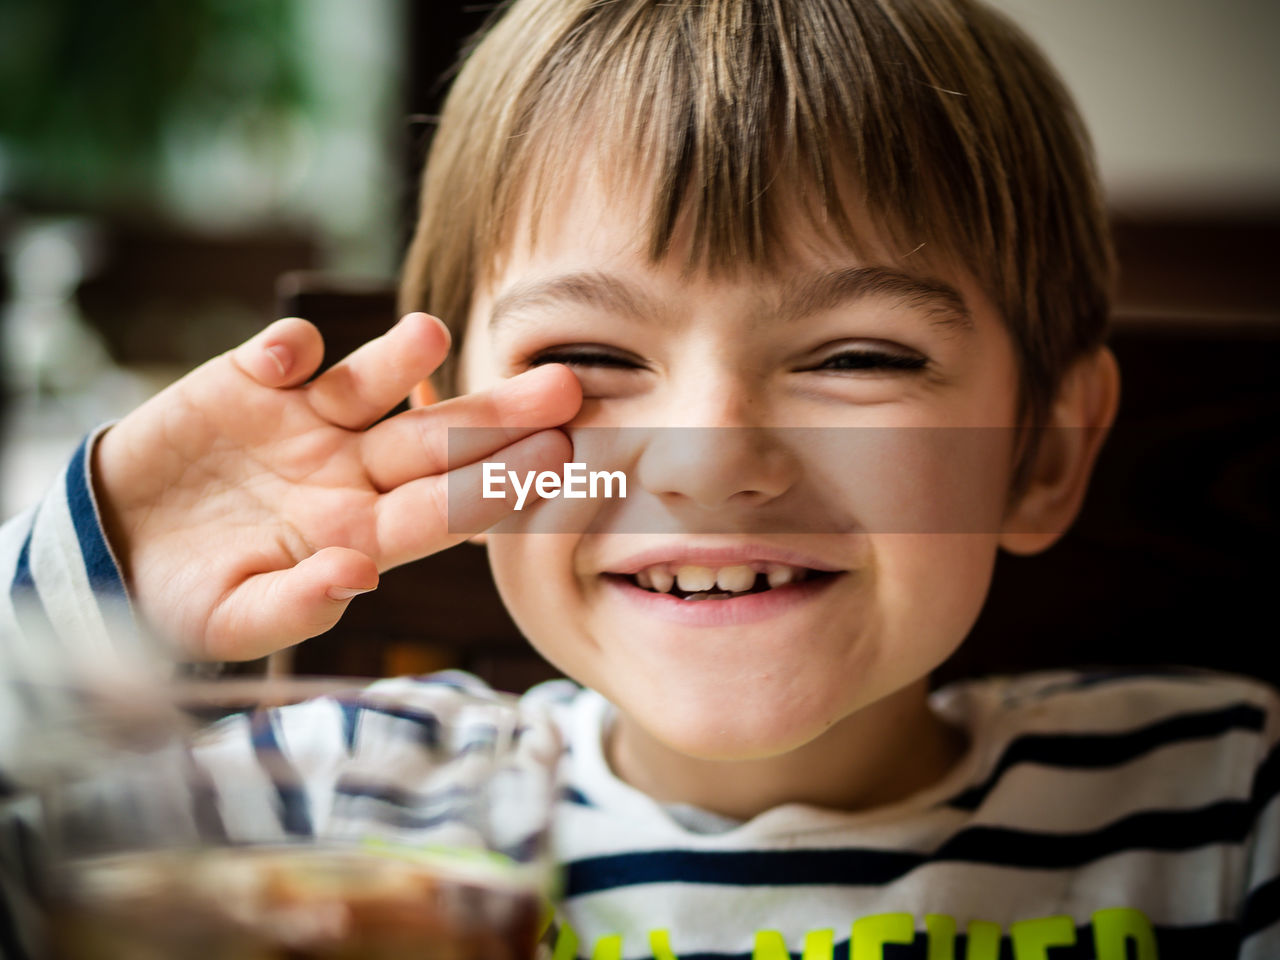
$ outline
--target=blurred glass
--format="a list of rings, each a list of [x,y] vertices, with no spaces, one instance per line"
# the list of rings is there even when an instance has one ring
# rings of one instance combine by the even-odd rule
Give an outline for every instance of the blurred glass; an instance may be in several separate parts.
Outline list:
[[[42,722],[25,737],[15,774],[41,798],[40,900],[47,913],[52,955],[67,960],[110,957],[226,960],[248,958],[532,958],[545,899],[551,892],[548,834],[553,798],[553,769],[522,737],[522,718],[516,700],[418,684],[411,707],[405,705],[403,684],[355,688],[352,680],[247,678],[165,684],[135,682],[118,675],[101,682],[24,683],[21,696]],[[307,831],[290,829],[291,807],[306,789],[293,763],[271,743],[281,730],[362,714],[362,725],[404,722],[421,725],[411,751],[418,766],[380,769],[383,759],[336,746],[319,780],[339,796],[344,782],[358,796],[339,813],[339,800],[317,799],[315,807],[334,806]],[[413,800],[358,795],[374,782],[390,783]],[[231,712],[210,728],[204,720]]]

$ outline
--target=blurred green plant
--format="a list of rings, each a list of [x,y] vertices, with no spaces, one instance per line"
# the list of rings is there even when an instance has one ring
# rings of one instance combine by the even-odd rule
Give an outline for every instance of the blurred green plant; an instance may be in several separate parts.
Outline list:
[[[310,98],[296,36],[297,0],[128,0],[118,3],[95,0],[0,0],[0,192],[27,204],[58,209],[153,209],[164,204],[160,185],[167,132],[175,127],[213,129],[247,113],[266,121],[307,112]]]

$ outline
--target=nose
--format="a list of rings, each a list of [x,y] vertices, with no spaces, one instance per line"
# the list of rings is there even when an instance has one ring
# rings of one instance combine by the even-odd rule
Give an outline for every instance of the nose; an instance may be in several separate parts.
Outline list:
[[[704,367],[693,372],[669,395],[671,402],[664,426],[653,428],[635,470],[640,487],[670,505],[691,504],[709,510],[761,506],[779,498],[794,486],[800,474],[798,459],[784,441],[780,428],[767,426],[768,406],[760,386],[741,373],[723,373]]]

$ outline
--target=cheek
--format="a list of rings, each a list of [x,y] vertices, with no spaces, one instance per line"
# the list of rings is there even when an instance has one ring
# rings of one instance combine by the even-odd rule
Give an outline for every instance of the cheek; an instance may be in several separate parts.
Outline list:
[[[873,538],[878,598],[886,635],[895,640],[881,652],[887,660],[900,662],[917,675],[923,675],[949,657],[967,635],[982,608],[991,580],[999,540],[991,534],[890,534]]]
[[[907,425],[883,427],[845,428],[822,432],[821,441],[808,443],[797,454],[818,497],[840,504],[840,514],[853,518],[858,529],[869,534],[997,534],[1000,530],[1012,454],[1011,431],[1002,427],[941,427]]]
[[[573,557],[578,537],[570,534],[490,534],[486,540],[491,570],[504,606],[523,635],[541,655],[563,672],[574,676],[571,652],[577,647],[574,641],[579,622],[580,587],[573,572]]]

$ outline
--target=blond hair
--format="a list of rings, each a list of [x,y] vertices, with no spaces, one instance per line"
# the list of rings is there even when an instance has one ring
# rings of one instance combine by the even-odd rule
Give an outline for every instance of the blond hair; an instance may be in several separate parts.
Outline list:
[[[1042,422],[1069,363],[1104,341],[1113,268],[1109,233],[1086,132],[1063,86],[1030,41],[999,13],[968,0],[515,0],[480,41],[463,64],[443,109],[422,180],[420,219],[403,268],[401,308],[426,310],[446,320],[460,347],[473,293],[511,244],[522,203],[539,210],[554,198],[572,158],[591,150],[605,156],[615,172],[647,189],[647,246],[655,263],[668,255],[678,218],[690,224],[689,265],[715,270],[770,262],[786,219],[801,212],[814,226],[857,246],[859,235],[835,189],[840,173],[854,178],[861,203],[905,253],[922,245],[968,268],[999,307],[1020,359],[1020,403],[1024,421]],[[452,361],[437,374],[438,389],[454,392]]]

